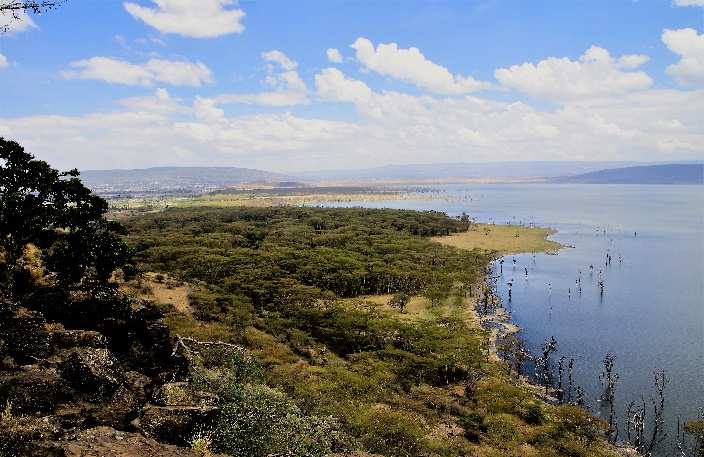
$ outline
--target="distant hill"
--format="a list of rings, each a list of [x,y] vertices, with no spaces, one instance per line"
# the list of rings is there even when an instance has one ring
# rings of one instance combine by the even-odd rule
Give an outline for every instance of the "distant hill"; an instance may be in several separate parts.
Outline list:
[[[608,168],[622,167],[640,164],[636,162],[595,162],[573,161],[514,161],[512,162],[458,163],[393,165],[362,169],[328,170],[294,173],[298,178],[308,180],[330,180],[356,182],[387,181],[442,180],[461,179],[495,179],[546,178],[575,175]]]
[[[85,184],[99,194],[110,196],[123,195],[171,194],[193,194],[205,192],[233,185],[249,183],[268,183],[289,182],[293,179],[286,175],[254,169],[230,167],[157,167],[153,168],[139,169],[87,170],[81,171],[81,178]]]
[[[553,179],[549,182],[560,183],[607,184],[704,184],[704,164],[667,164],[663,165],[637,166],[596,171],[573,176],[567,176]]]

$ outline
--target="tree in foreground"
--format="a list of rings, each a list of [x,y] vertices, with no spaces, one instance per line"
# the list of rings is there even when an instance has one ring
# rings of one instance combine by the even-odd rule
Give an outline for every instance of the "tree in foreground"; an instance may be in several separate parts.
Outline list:
[[[7,298],[16,299],[21,292],[21,278],[26,275],[25,269],[29,250],[34,252],[47,275],[66,291],[77,290],[94,290],[108,287],[111,274],[127,262],[130,252],[120,236],[124,231],[121,225],[104,217],[108,209],[107,202],[87,189],[80,180],[78,170],[59,172],[43,161],[36,159],[16,142],[0,138],[0,247],[4,262],[4,276],[2,283],[2,293]]]

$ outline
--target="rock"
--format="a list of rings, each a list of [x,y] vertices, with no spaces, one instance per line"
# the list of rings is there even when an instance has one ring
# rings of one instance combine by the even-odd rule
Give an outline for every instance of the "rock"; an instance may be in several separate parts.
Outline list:
[[[44,417],[19,417],[13,418],[7,421],[0,421],[0,456],[30,456],[34,455],[30,449],[31,443],[44,440],[53,440],[59,438],[63,431],[54,417],[50,416]]]
[[[128,387],[142,405],[147,402],[148,392],[153,382],[150,378],[136,371],[130,371],[125,374],[126,383]]]
[[[57,403],[63,401],[70,396],[70,391],[55,369],[48,369],[37,366],[28,366],[21,371],[0,375],[0,407],[11,403],[13,412],[17,414],[27,414],[51,411]]]
[[[153,401],[156,405],[163,406],[216,406],[218,402],[218,397],[210,393],[196,390],[188,382],[176,382],[165,384],[156,389],[153,395]]]
[[[109,427],[96,427],[78,433],[65,441],[47,441],[35,444],[32,449],[32,454],[27,454],[36,457],[152,457],[156,456],[163,457],[198,457],[199,455],[189,449],[180,448],[172,445],[158,443],[154,440],[135,433],[120,432]]]
[[[68,330],[61,328],[51,332],[51,340],[54,347],[61,348],[74,348],[79,347],[102,348],[107,348],[108,344],[107,338],[97,331],[83,330]]]
[[[150,405],[142,410],[142,414],[137,424],[139,429],[144,435],[162,442],[180,445],[187,445],[193,437],[197,430],[208,427],[216,417],[219,411],[217,407],[201,406],[158,406]]]
[[[4,342],[4,350],[5,354],[10,356],[20,363],[32,362],[46,357],[51,354],[50,336],[46,328],[46,322],[43,316],[39,313],[20,308],[13,314],[0,319],[0,333]]]
[[[94,411],[91,418],[94,424],[108,426],[122,430],[130,428],[130,423],[139,416],[142,406],[139,400],[134,393],[125,386],[120,386],[109,401],[102,405]]]
[[[61,375],[72,387],[85,392],[96,393],[103,397],[108,397],[114,393],[120,385],[124,384],[124,378],[119,369],[119,363],[109,350],[101,348],[80,348],[72,351],[61,365]]]
[[[130,311],[130,319],[134,322],[139,323],[143,323],[160,319],[164,317],[164,313],[153,303],[147,300],[136,300],[131,304]]]

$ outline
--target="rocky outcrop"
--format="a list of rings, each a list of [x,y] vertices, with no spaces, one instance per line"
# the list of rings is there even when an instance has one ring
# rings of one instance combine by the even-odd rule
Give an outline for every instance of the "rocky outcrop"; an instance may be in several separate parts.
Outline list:
[[[9,372],[0,372],[0,409],[10,404],[13,414],[24,415],[51,412],[57,404],[63,401],[71,396],[71,391],[55,369],[51,368],[46,369],[33,364],[32,366],[24,366],[17,370]]]
[[[0,335],[5,357],[12,357],[14,361],[21,364],[30,363],[48,356],[51,352],[51,339],[46,327],[46,321],[40,313],[21,308],[15,312],[3,317]]]
[[[157,406],[151,405],[144,408],[137,424],[138,430],[147,436],[163,442],[183,445],[187,445],[198,430],[202,428],[207,428],[217,416],[218,411],[217,407],[191,406]]]
[[[161,443],[136,433],[123,432],[107,427],[98,427],[79,432],[64,441],[46,441],[33,445],[31,449],[32,456],[39,457],[154,457],[196,457],[200,455],[188,449]]]
[[[217,397],[192,389],[184,380],[187,372],[184,360],[172,355],[172,341],[161,312],[147,302],[134,302],[126,312],[92,322],[90,328],[77,328],[74,317],[61,321],[47,322],[42,312],[15,306],[0,306],[0,457],[13,456],[192,456],[192,452],[172,445],[188,445],[195,432],[212,421],[218,414]]]
[[[119,370],[120,366],[117,360],[108,349],[97,348],[79,348],[71,351],[60,366],[62,377],[74,388],[81,391],[98,394],[102,397],[107,397],[114,393],[124,382],[124,378]]]

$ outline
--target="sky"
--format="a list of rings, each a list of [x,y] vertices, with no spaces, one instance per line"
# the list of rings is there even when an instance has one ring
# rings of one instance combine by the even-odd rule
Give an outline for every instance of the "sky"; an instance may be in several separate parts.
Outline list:
[[[0,135],[21,142],[31,153],[59,168],[99,169],[162,166],[239,166],[284,172],[381,166],[386,164],[552,160],[678,161],[704,159],[704,0],[239,0],[70,0],[60,8],[41,15],[23,15],[18,22],[0,16],[10,29],[0,35]]]

